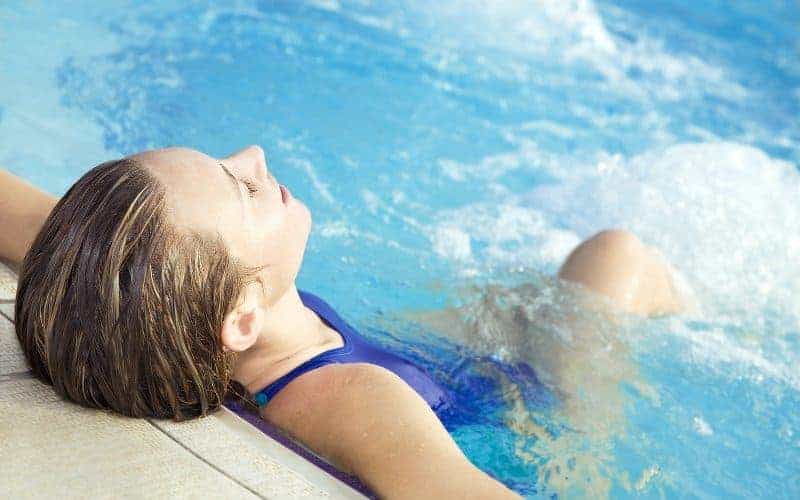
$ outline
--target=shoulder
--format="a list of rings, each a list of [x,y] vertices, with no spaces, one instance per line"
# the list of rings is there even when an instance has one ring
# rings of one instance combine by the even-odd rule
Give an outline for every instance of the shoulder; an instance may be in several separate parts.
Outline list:
[[[504,487],[471,464],[422,397],[393,372],[372,364],[354,363],[327,365],[303,374],[285,387],[262,411],[263,416],[342,470],[356,475],[381,497],[424,498],[445,498],[471,496],[478,498],[504,498],[511,495]]]
[[[381,366],[365,363],[352,363],[342,364],[334,363],[307,372],[293,380],[276,395],[262,411],[262,416],[302,441],[312,441],[317,444],[314,449],[330,458],[337,458],[335,450],[329,448],[325,439],[334,432],[341,438],[349,436],[355,428],[362,429],[368,420],[374,422],[384,415],[391,414],[393,406],[402,405],[408,406],[409,401],[421,399],[411,387],[397,375]],[[423,400],[422,405],[412,404],[407,416],[415,418],[436,418]]]
[[[387,456],[392,456],[392,469],[396,471],[398,462],[405,460],[401,447],[417,442],[434,441],[437,447],[451,445],[450,452],[455,456],[461,453],[435,415],[416,392],[395,374],[377,365],[361,363],[347,364],[332,364],[307,372],[287,385],[263,410],[262,415],[342,470],[358,475],[369,484],[387,468]]]
[[[302,406],[312,401],[317,404],[324,401],[333,400],[344,394],[351,396],[378,388],[394,390],[403,390],[404,386],[413,391],[401,378],[392,372],[378,365],[367,363],[331,363],[304,373],[291,381],[270,402],[265,409],[269,413],[292,407]]]
[[[409,420],[436,418],[423,400],[421,406],[415,399],[420,397],[401,378],[383,367],[366,363],[349,363],[345,364],[330,364],[307,372],[293,380],[274,397],[262,411],[262,416],[328,459],[340,468],[353,473],[357,467],[349,450],[358,449],[361,454],[376,446],[376,428],[386,425],[386,417],[400,411]]]

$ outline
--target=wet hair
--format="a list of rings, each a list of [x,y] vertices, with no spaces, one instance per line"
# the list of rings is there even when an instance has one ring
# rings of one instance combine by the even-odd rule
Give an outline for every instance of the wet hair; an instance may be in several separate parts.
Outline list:
[[[169,418],[178,421],[209,414],[221,406],[231,388],[235,397],[249,399],[242,386],[231,379],[235,353],[224,350],[220,335],[225,315],[235,307],[243,288],[256,274],[232,257],[219,236],[203,235],[175,228],[167,219],[165,188],[145,167],[132,158],[101,163],[78,180],[52,210],[22,263],[15,306],[16,334],[35,377],[52,385],[58,394],[85,407],[109,409],[127,416]]]

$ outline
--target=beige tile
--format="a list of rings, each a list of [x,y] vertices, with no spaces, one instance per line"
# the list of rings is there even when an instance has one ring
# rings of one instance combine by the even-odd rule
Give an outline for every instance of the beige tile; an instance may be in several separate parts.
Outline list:
[[[0,262],[0,300],[13,300],[16,292],[17,275],[7,266],[4,263]]]
[[[208,417],[180,423],[154,419],[152,423],[208,461],[246,484],[255,491],[269,498],[326,498],[331,497],[328,492],[313,484],[296,472],[285,466],[274,453],[270,454],[263,453],[256,443],[267,438],[262,434],[254,435],[252,441],[246,439],[221,422],[219,414],[227,410],[222,411]],[[253,426],[233,415],[239,425]],[[293,453],[289,450],[283,449],[278,453]],[[317,469],[312,472],[318,474],[323,473]]]
[[[239,479],[259,493],[271,498],[339,498],[360,499],[365,498],[361,494],[264,434],[229,410],[224,408],[207,418],[184,423],[165,421],[152,421],[158,426],[212,463]],[[236,446],[229,445],[236,442]]]
[[[0,314],[0,375],[18,372],[27,371],[28,368],[13,328],[13,324]]]
[[[13,319],[14,311],[14,299],[16,291],[16,285],[17,275],[4,264],[0,261],[0,316],[4,315],[9,318]]]
[[[200,497],[227,498],[259,498],[240,483],[201,460],[145,419],[129,419],[106,412],[87,409],[61,401],[51,388],[33,379],[5,379],[0,384],[0,455],[2,462],[0,469],[0,497],[7,498],[195,498]]]

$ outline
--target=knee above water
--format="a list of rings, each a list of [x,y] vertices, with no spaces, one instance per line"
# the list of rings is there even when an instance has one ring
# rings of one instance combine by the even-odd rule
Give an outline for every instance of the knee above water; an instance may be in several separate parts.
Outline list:
[[[586,243],[601,248],[607,252],[617,252],[625,254],[637,254],[643,252],[645,247],[642,241],[634,234],[628,230],[613,228],[603,230],[588,239]]]

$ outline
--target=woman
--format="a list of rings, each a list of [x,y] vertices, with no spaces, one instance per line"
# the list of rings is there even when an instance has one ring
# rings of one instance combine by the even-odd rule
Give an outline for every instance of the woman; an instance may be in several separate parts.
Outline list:
[[[110,409],[129,416],[184,419],[208,414],[220,407],[231,382],[238,382],[259,403],[261,415],[344,470],[357,475],[380,496],[419,498],[481,497],[503,498],[515,495],[469,462],[434,413],[447,411],[448,396],[424,371],[384,350],[369,345],[320,298],[296,290],[295,283],[312,221],[308,209],[269,173],[262,149],[253,146],[220,160],[190,149],[176,148],[149,151],[99,165],[86,174],[59,201],[0,171],[0,256],[21,267],[16,306],[16,332],[33,372],[63,396],[85,406]],[[581,244],[561,267],[560,276],[603,292],[623,310],[644,314],[677,308],[666,268],[632,234],[608,230]]]

